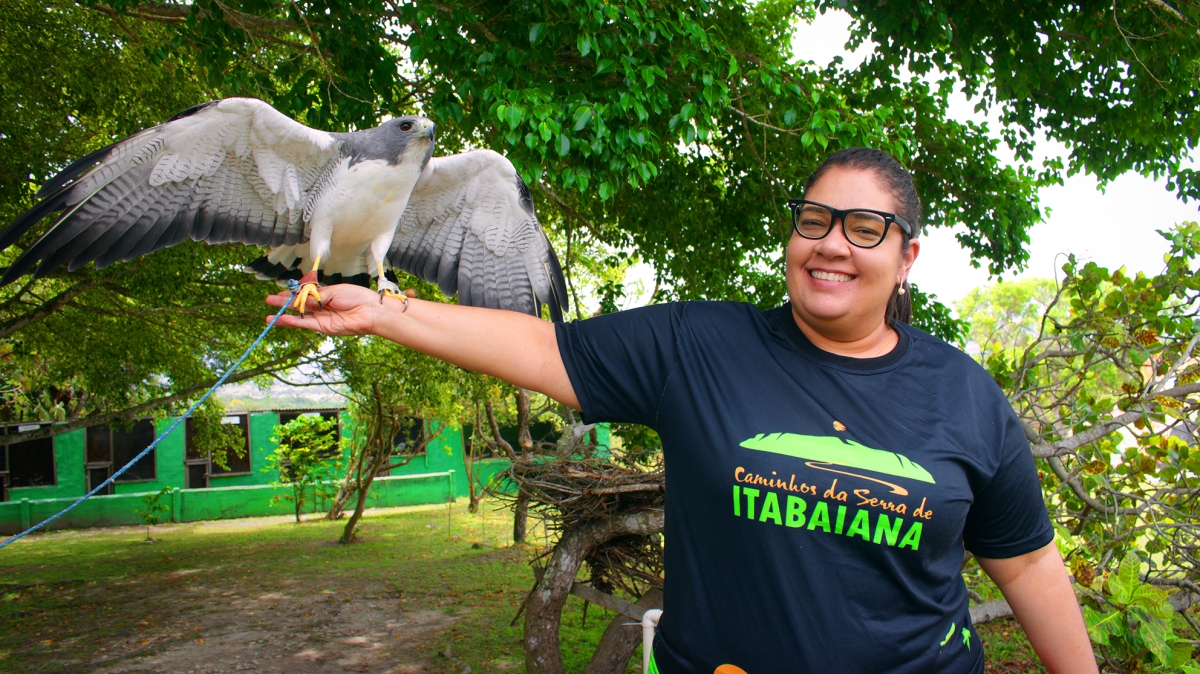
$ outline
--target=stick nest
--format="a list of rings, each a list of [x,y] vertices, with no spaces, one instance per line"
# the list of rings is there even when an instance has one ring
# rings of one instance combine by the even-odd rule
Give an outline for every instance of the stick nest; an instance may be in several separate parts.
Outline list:
[[[549,529],[562,533],[599,519],[606,519],[663,507],[665,491],[664,471],[660,467],[647,469],[622,465],[619,458],[592,446],[575,446],[564,452],[561,447],[554,457],[539,456],[529,460],[518,460],[495,480],[489,491],[514,511],[524,500],[535,516],[541,518]],[[591,571],[590,583],[597,589],[609,593],[617,589],[639,598],[649,587],[662,587],[662,539],[658,534],[650,536],[622,536],[605,542],[592,551],[585,560]]]

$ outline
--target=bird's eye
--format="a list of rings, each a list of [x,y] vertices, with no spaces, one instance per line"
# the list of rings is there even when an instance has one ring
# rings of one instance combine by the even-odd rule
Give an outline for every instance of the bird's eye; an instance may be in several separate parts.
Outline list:
[[[405,121],[400,124],[401,129],[406,132],[411,130],[413,126],[413,122]]]

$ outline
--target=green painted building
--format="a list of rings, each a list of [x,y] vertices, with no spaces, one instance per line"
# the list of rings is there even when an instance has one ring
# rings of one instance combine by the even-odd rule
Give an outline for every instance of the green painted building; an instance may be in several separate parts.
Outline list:
[[[338,421],[338,435],[349,432],[349,416],[342,411],[328,410],[287,410],[231,414],[222,421],[241,427],[245,441],[241,457],[230,451],[226,467],[217,466],[210,458],[192,449],[186,421],[113,484],[49,526],[50,529],[139,524],[143,495],[171,488],[161,501],[171,509],[161,517],[178,522],[293,513],[291,504],[271,498],[287,489],[269,484],[279,477],[266,470],[267,458],[276,450],[272,438],[276,426],[302,414],[318,414]],[[50,438],[0,446],[0,533],[13,534],[48,518],[102,482],[169,428],[174,419],[155,421],[145,419],[128,426],[117,424],[71,431]],[[461,432],[448,427],[427,443],[425,450],[406,465],[376,479],[369,496],[368,508],[444,502],[468,494]],[[485,480],[508,465],[501,459],[484,459],[478,471]],[[30,430],[31,425],[5,428],[4,433]],[[607,429],[602,429],[603,442],[607,444]]]

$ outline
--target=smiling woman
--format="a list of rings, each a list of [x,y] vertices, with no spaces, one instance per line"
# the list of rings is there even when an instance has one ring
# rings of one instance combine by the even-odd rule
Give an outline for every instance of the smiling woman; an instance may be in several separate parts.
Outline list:
[[[668,674],[722,671],[771,672],[859,671],[980,673],[985,670],[982,647],[970,623],[968,595],[960,574],[964,548],[973,552],[1007,597],[1037,651],[1052,672],[1096,672],[1086,631],[1053,538],[1029,445],[1005,396],[982,368],[959,350],[906,324],[905,280],[919,253],[920,203],[908,172],[882,151],[859,148],[833,154],[809,179],[803,199],[792,203],[796,227],[787,249],[788,305],[767,311],[740,302],[683,302],[646,307],[556,326],[518,313],[411,300],[408,305],[347,285],[323,290],[324,306],[308,315],[281,318],[280,325],[318,329],[328,334],[375,334],[443,359],[539,391],[582,411],[585,422],[640,423],[661,435],[667,471],[665,535],[672,549],[665,571],[664,608],[648,671]],[[529,671],[549,671],[528,651]],[[282,293],[267,299],[275,307],[288,300]]]
[[[887,154],[863,147],[836,152],[805,182],[805,200],[792,202],[796,234],[788,244],[786,274],[788,291],[797,323],[806,336],[825,351],[852,357],[878,356],[892,349],[899,340],[883,317],[909,322],[912,309],[907,297],[907,276],[921,249],[912,224],[920,221],[920,202],[908,172]],[[851,208],[871,210],[833,211]],[[832,227],[840,219],[841,228]]]

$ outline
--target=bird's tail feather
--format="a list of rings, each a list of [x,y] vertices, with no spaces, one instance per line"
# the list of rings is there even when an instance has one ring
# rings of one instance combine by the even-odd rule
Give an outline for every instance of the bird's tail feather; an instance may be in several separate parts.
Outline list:
[[[271,262],[267,256],[262,256],[245,266],[243,270],[254,275],[260,280],[275,280],[280,287],[287,287],[287,280],[299,280],[303,275],[300,258],[296,258],[293,264],[289,266],[276,262]],[[324,285],[349,284],[370,288],[370,275],[366,273],[351,274],[333,273],[328,274],[318,269],[318,282]]]

